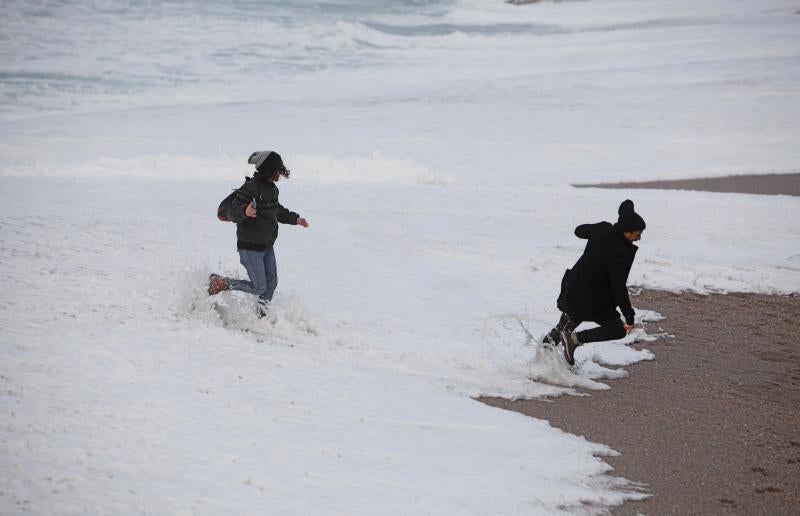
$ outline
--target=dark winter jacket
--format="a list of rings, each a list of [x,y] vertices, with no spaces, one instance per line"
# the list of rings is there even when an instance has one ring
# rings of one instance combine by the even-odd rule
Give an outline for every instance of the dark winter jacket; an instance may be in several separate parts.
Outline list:
[[[623,232],[618,224],[613,225],[606,221],[592,224],[579,225],[575,230],[575,236],[588,240],[583,254],[565,277],[565,297],[567,312],[578,320],[601,321],[618,315],[616,307],[620,308],[627,324],[632,325],[634,321],[634,311],[631,306],[626,284],[629,273],[638,248],[624,237]]]
[[[229,219],[237,224],[237,249],[263,250],[274,245],[278,235],[278,223],[296,225],[299,215],[282,206],[278,201],[279,190],[273,181],[257,173],[253,178],[247,178],[244,184],[237,190],[227,214]],[[256,199],[256,217],[252,218],[245,215],[245,208]]]

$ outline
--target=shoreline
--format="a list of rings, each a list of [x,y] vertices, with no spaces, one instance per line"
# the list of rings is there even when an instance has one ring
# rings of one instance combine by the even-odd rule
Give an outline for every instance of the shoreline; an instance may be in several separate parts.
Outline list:
[[[800,311],[800,297],[751,294],[706,295],[645,291],[633,298],[635,306],[659,311],[667,319],[650,325],[673,336],[642,344],[656,353],[656,359],[630,366],[628,379],[606,380],[612,387],[609,391],[583,392],[588,396],[562,396],[553,402],[539,399],[513,401],[500,398],[480,398],[483,403],[549,421],[552,426],[609,446],[622,454],[604,459],[614,468],[613,474],[647,485],[651,498],[612,508],[612,514],[800,514],[800,393],[800,346],[796,338],[798,326],[794,319]]]
[[[724,193],[740,193],[764,195],[779,195],[800,196],[800,173],[791,173],[787,174],[739,175],[720,177],[632,182],[582,184],[572,184],[571,186],[579,188],[635,189],[685,190]]]
[[[603,459],[614,468],[613,474],[646,485],[651,497],[610,508],[614,515],[665,514],[696,514],[789,515],[800,514],[800,374],[800,322],[800,297],[753,294],[692,294],[645,290],[631,299],[635,307],[657,311],[667,319],[649,325],[670,336],[636,346],[654,350],[655,360],[630,365],[628,378],[606,381],[612,389],[549,400],[478,399],[487,404],[549,421],[552,426],[609,446],[621,454]],[[800,196],[800,174],[771,174],[668,181],[583,185],[574,187],[674,189],[712,192]]]

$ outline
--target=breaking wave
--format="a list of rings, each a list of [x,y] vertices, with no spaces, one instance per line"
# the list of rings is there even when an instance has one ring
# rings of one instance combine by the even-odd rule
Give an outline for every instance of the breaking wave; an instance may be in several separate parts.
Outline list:
[[[236,180],[252,173],[253,168],[245,163],[246,157],[221,156],[207,159],[183,155],[158,154],[125,159],[115,158],[102,158],[71,164],[61,164],[48,161],[25,162],[7,166],[0,170],[0,176],[25,177],[60,177],[75,178],[130,177],[214,182]],[[285,161],[292,171],[292,181],[314,184],[352,183],[373,184],[392,183],[430,185],[447,185],[455,182],[455,178],[449,174],[433,170],[410,159],[385,157],[376,153],[370,156],[335,157],[322,155],[283,155]]]

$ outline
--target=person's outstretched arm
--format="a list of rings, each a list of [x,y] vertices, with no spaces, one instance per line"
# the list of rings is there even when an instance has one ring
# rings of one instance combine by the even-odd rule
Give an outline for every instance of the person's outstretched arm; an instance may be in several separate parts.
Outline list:
[[[583,224],[576,227],[574,232],[577,237],[583,239],[589,239],[607,227],[611,227],[610,223],[604,221],[599,223],[589,224]]]
[[[279,223],[294,225],[297,224],[300,217],[298,213],[291,211],[283,206],[277,202],[276,217]]]

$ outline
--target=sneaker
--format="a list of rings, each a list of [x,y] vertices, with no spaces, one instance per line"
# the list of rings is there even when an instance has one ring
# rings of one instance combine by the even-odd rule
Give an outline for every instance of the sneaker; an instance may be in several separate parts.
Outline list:
[[[269,301],[262,299],[258,299],[256,303],[256,313],[259,319],[266,317],[269,313]]]
[[[562,330],[561,334],[561,338],[563,345],[563,351],[565,359],[570,366],[574,365],[574,352],[576,348],[580,345],[580,343],[575,332],[573,331],[567,332]]]
[[[223,291],[229,290],[228,279],[215,274],[210,274],[209,280],[208,295],[214,295]]]
[[[543,342],[548,345],[555,347],[560,344],[562,340],[559,332],[555,329],[554,329],[544,336]]]

